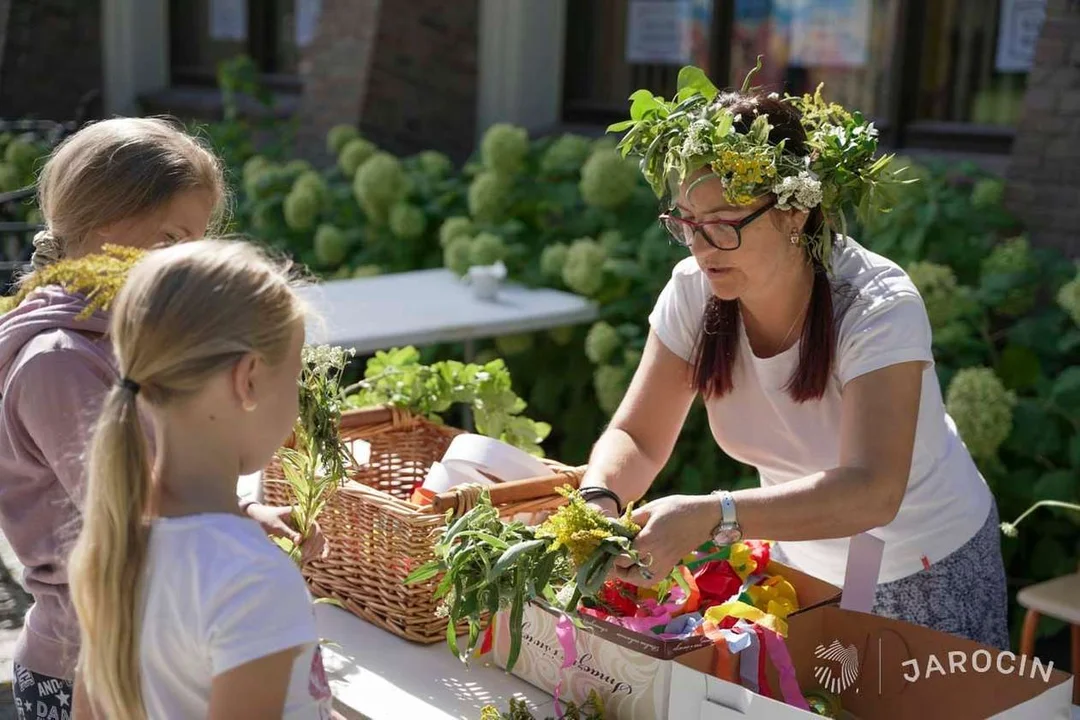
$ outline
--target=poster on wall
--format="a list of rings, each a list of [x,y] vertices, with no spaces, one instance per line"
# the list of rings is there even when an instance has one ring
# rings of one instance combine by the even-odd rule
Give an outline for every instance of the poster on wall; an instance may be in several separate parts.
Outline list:
[[[1027,72],[1031,67],[1037,42],[1045,16],[1046,0],[1001,0],[995,65],[998,72]]]
[[[247,0],[210,0],[209,7],[209,34],[212,39],[222,41],[244,41],[247,36]]]
[[[694,64],[708,71],[709,59],[709,40],[712,22],[712,0],[630,0],[627,19],[625,49],[626,61],[632,64],[670,64],[675,65]]]
[[[788,64],[795,67],[818,68],[838,67],[855,68],[865,66],[869,60],[869,41],[871,30],[871,0],[792,0],[789,4],[790,18],[790,54]]]

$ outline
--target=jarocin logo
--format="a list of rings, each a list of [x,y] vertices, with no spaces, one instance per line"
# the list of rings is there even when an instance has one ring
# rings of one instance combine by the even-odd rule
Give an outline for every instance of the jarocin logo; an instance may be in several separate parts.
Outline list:
[[[822,687],[831,693],[839,694],[854,684],[858,678],[859,670],[858,651],[854,645],[843,646],[838,640],[833,640],[830,645],[819,644],[815,649],[814,654],[816,658],[829,662],[829,665],[816,665],[814,669],[814,675]]]

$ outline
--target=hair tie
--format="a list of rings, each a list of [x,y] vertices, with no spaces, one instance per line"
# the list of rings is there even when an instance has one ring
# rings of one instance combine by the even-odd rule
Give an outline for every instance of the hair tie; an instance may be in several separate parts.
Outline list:
[[[128,377],[124,377],[121,381],[121,387],[126,390],[131,392],[133,395],[137,395],[141,388],[140,384]]]
[[[38,270],[55,263],[64,257],[63,242],[49,229],[44,229],[35,234],[32,243],[34,250],[31,259],[33,269]]]

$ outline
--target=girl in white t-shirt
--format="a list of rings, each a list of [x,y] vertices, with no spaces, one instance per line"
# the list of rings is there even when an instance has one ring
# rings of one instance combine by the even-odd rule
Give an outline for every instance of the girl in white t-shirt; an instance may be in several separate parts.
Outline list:
[[[262,469],[289,433],[298,414],[297,386],[304,338],[304,310],[283,272],[247,243],[202,240],[152,252],[134,268],[114,303],[110,332],[122,380],[108,394],[92,441],[84,524],[71,560],[71,588],[82,636],[76,690],[76,713],[108,718],[329,718],[331,698],[321,661],[312,603],[299,571],[238,508],[235,498],[236,477]],[[150,467],[142,415],[152,418],[156,456]]]
[[[761,487],[701,496],[668,496],[646,504],[635,514],[643,529],[635,544],[650,567],[617,571],[624,580],[647,586],[664,577],[677,561],[709,538],[727,544],[742,537],[776,539],[779,558],[835,584],[843,584],[850,537],[868,531],[886,541],[874,611],[997,646],[1007,647],[1006,588],[994,499],[945,412],[933,364],[930,325],[919,293],[900,267],[837,233],[839,209],[862,203],[882,168],[873,167],[876,130],[840,109],[824,110],[810,98],[790,100],[751,91],[710,96],[716,90],[686,74],[697,86],[681,94],[685,113],[641,113],[623,143],[631,153],[644,155],[642,168],[659,195],[671,194],[672,209],[661,217],[675,242],[689,248],[691,256],[677,265],[649,317],[651,328],[643,357],[623,401],[593,450],[583,485],[587,498],[610,513],[643,496],[669,457],[695,396],[703,395],[714,439],[725,453],[758,469]]]

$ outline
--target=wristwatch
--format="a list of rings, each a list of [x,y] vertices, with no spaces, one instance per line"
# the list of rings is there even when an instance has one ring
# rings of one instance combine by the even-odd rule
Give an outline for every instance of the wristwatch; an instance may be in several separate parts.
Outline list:
[[[727,546],[740,541],[743,537],[742,529],[737,520],[735,503],[731,492],[724,490],[719,490],[711,493],[718,497],[721,507],[721,521],[712,532],[712,541],[719,546]]]

